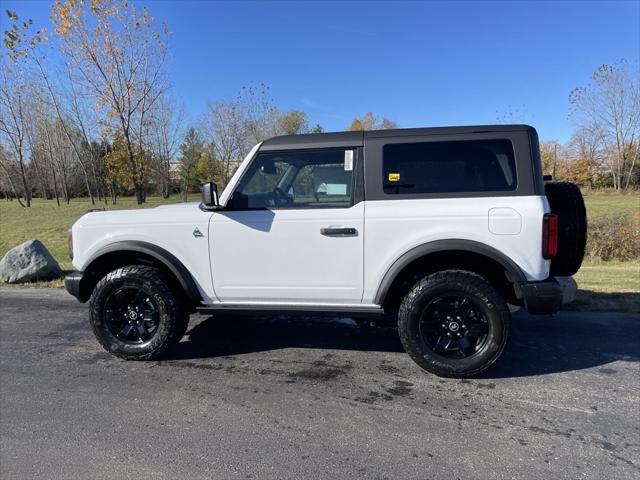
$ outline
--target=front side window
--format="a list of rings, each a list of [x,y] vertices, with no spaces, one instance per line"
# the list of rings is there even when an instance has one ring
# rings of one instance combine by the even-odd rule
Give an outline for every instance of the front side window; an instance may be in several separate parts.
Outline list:
[[[515,190],[517,183],[513,144],[507,139],[494,140],[454,141],[395,144],[385,145],[383,151],[383,189],[386,194],[418,194],[441,193],[506,191]]]
[[[348,207],[352,205],[353,161],[354,151],[342,149],[295,151],[271,153],[260,153],[249,167],[230,200],[228,207],[235,210],[285,208],[313,208]]]

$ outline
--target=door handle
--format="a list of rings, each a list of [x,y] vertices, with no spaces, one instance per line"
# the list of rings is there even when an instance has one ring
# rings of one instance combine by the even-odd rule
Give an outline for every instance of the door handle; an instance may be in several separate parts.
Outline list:
[[[327,228],[321,228],[320,233],[325,236],[338,236],[342,237],[347,236],[354,236],[358,233],[356,228],[348,227],[329,227]]]

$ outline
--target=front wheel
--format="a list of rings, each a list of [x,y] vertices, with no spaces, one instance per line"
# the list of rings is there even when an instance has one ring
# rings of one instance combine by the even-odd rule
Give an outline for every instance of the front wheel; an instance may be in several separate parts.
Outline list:
[[[160,271],[152,267],[136,265],[120,268],[111,272],[99,281],[92,294],[90,301],[90,321],[97,339],[106,350],[115,355],[128,360],[152,360],[160,357],[179,341],[186,330],[188,322],[188,315],[179,296],[171,290]]]
[[[468,377],[480,373],[495,363],[504,351],[510,335],[510,314],[505,301],[492,285],[480,276],[470,272],[451,270],[432,274],[419,281],[408,293],[402,301],[398,315],[398,329],[403,346],[412,359],[425,370],[443,377]]]

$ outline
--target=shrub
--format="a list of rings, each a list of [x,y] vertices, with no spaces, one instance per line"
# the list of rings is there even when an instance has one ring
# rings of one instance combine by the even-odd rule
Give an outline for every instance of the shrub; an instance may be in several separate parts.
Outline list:
[[[604,260],[618,260],[623,261],[640,258],[640,221],[627,215],[617,215],[594,219],[591,219],[588,226],[588,234],[586,250],[587,256]]]

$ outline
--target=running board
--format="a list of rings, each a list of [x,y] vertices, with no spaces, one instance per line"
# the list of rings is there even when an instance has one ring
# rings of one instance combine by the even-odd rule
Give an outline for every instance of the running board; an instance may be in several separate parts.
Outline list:
[[[354,317],[380,317],[384,315],[384,310],[379,306],[374,305],[370,306],[366,306],[356,305],[352,306],[334,305],[293,305],[255,304],[215,304],[195,308],[198,314],[211,314],[222,313],[227,314],[250,315],[278,314],[285,315],[318,315]]]

